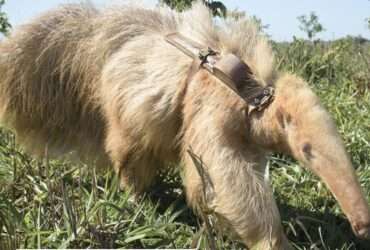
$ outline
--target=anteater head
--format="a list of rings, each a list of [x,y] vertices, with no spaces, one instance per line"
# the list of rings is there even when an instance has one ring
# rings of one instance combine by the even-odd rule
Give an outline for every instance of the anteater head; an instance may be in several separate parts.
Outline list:
[[[334,123],[329,114],[320,103],[318,98],[303,80],[297,77],[290,75],[283,75],[276,80],[275,89],[275,97],[273,102],[263,111],[250,114],[250,120],[251,136],[256,143],[272,151],[289,154],[295,158],[303,165],[318,175],[331,191],[349,220],[356,235],[362,238],[370,238],[370,215],[368,202],[365,197],[362,190],[349,157]]]

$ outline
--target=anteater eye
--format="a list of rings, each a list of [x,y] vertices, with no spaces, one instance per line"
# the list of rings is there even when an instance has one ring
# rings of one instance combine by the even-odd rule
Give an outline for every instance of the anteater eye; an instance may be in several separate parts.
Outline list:
[[[312,151],[312,147],[310,143],[305,143],[302,148],[302,150],[306,159],[309,160],[311,160],[313,158]]]

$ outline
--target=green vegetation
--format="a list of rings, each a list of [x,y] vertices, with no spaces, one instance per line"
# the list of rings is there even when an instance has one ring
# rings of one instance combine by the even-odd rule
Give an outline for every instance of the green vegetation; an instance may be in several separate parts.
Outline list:
[[[2,6],[4,5],[5,1],[6,0],[0,0],[0,33],[7,34],[11,26],[9,22],[8,21],[7,15],[2,11]]]
[[[170,7],[171,8],[181,12],[190,7],[195,0],[159,0],[160,4],[164,4]],[[206,0],[202,0],[202,1],[205,5],[209,7],[209,8],[212,12],[214,16],[218,16],[223,17],[226,15],[227,10],[224,4],[220,1]]]
[[[314,12],[311,12],[309,16],[303,15],[298,17],[299,22],[300,20],[301,25],[298,27],[307,34],[308,39],[312,40],[317,34],[325,30],[320,22],[319,24],[318,17]]]
[[[117,190],[117,178],[111,170],[98,171],[91,167],[50,158],[36,159],[23,152],[15,143],[14,135],[3,129],[0,133],[0,249],[31,248],[185,248],[198,246],[202,249],[206,249],[214,243],[218,249],[240,249],[241,245],[222,237],[213,231],[203,227],[200,221],[186,205],[180,175],[175,171],[165,176],[144,198],[134,202],[129,193]],[[278,64],[281,70],[295,73],[306,79],[333,116],[342,135],[366,195],[370,200],[370,42],[364,39],[350,37],[332,42],[313,42],[296,39],[290,43],[274,43]],[[280,208],[285,232],[297,249],[369,249],[370,243],[356,239],[338,205],[328,190],[319,180],[291,159],[280,155],[270,157],[271,176],[274,192]]]

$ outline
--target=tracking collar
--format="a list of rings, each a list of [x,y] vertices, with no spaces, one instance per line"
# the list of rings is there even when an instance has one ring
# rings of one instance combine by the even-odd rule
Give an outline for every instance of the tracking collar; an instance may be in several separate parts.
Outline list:
[[[260,111],[267,107],[271,103],[274,98],[274,88],[271,86],[261,86],[256,83],[251,69],[245,62],[241,60],[235,55],[230,53],[223,56],[218,52],[209,47],[208,48],[178,33],[172,33],[165,37],[166,41],[194,60],[192,67],[187,78],[186,82],[190,82],[193,76],[202,68],[206,70],[220,80],[227,88],[231,90],[247,103],[248,107],[248,114],[254,111]],[[242,89],[253,83],[254,87],[252,93],[243,93]]]

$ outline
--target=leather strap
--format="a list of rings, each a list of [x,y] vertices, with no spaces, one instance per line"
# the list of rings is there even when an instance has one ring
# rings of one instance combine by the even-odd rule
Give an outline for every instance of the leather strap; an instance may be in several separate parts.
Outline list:
[[[166,36],[166,41],[190,57],[194,60],[185,82],[189,83],[200,68],[203,68],[219,79],[222,83],[236,94],[248,104],[248,114],[255,110],[260,111],[264,109],[273,100],[274,94],[274,88],[271,86],[264,87],[258,85],[254,79],[252,70],[248,65],[233,54],[227,54],[221,57],[219,52],[210,48],[206,48],[200,44],[178,33],[172,33]],[[253,94],[248,93],[246,96],[242,96],[242,91],[246,84],[251,84],[253,81]]]

